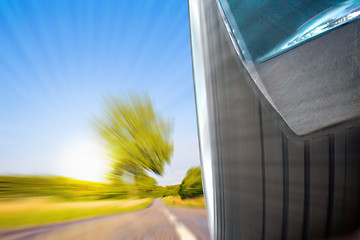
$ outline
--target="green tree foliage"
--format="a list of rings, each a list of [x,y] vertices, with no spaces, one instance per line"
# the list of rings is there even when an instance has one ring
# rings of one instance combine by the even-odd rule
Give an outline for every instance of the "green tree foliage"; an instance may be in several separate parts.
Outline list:
[[[150,196],[154,198],[159,198],[163,197],[163,192],[164,194],[165,187],[159,186],[157,185],[156,187],[155,185],[152,191]]]
[[[170,158],[173,152],[173,143],[171,137],[171,126],[170,121],[164,119],[155,111],[150,99],[147,95],[142,97],[134,95],[124,99],[114,97],[107,100],[105,107],[105,116],[97,121],[97,127],[105,143],[111,162],[112,172],[111,170],[112,179],[117,178],[123,178],[125,173],[141,177],[148,171],[154,172],[155,174],[162,175],[164,171],[164,165],[170,163]]]
[[[201,174],[201,170],[200,165],[199,167],[195,167],[191,168],[187,171],[187,173],[179,187],[179,191],[178,192],[181,198],[182,199],[191,198],[199,196],[203,194],[202,181]]]
[[[137,191],[137,196],[142,197],[149,197],[154,195],[154,193],[153,193],[157,186],[157,181],[153,178],[144,173],[140,173],[142,174],[137,174],[135,177],[135,191]]]
[[[170,196],[178,196],[178,193],[180,184],[176,185],[172,185],[166,186],[163,190],[163,197]]]

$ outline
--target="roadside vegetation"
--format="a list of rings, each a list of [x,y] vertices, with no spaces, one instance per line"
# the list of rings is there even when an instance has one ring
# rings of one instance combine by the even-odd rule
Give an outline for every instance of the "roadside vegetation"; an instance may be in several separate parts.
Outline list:
[[[182,200],[180,196],[169,196],[163,198],[163,202],[168,205],[172,206],[189,207],[205,208],[205,201],[203,196]]]
[[[33,197],[56,197],[65,201],[89,201],[111,199],[109,200],[135,198],[145,198],[150,197],[154,198],[163,196],[163,187],[157,185],[156,179],[150,178],[151,177],[140,179],[135,183],[119,182],[116,184],[112,182],[107,183],[103,183],[84,181],[58,176],[0,176],[0,199],[13,199]]]
[[[189,169],[181,184],[180,184],[178,192],[182,200],[190,198],[192,198],[203,195],[202,180],[201,173],[201,169],[199,165],[198,167],[194,167]]]
[[[99,216],[137,210],[147,207],[152,201],[154,197],[162,196],[157,187],[156,181],[147,179],[134,184],[124,183],[121,185],[116,185],[112,182],[108,183],[103,183],[84,181],[58,176],[19,176],[0,176],[0,229],[6,229],[44,224],[56,223],[78,219],[82,219]]]
[[[97,201],[84,201],[73,202],[65,201],[62,199],[51,197],[38,197],[34,198],[23,198],[8,200],[1,200],[0,205],[0,229],[6,229],[44,224],[57,223],[71,220],[87,218],[131,211],[141,209],[147,207],[153,200],[149,198],[143,199],[107,200]]]
[[[201,170],[200,166],[194,167],[188,170],[186,175],[182,181],[180,185],[175,185],[177,188],[173,190],[174,194],[177,189],[177,194],[167,195],[169,196],[164,196],[163,201],[166,204],[173,206],[199,207],[205,208],[205,202],[203,194],[202,181],[201,174]]]

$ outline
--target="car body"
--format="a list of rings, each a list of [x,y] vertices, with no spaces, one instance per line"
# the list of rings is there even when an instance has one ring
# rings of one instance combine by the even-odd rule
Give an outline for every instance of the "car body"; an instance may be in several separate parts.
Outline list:
[[[359,1],[258,1],[194,0],[189,2],[189,9],[193,67],[203,180],[211,235],[213,239],[321,239],[346,235],[357,229],[360,223],[360,41]]]

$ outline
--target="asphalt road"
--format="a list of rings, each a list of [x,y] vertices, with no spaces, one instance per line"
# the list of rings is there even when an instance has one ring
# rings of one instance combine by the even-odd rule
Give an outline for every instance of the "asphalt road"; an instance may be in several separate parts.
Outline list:
[[[99,240],[106,239],[114,239],[145,240],[160,239],[173,240],[182,239],[186,240],[199,239],[210,239],[205,208],[204,209],[177,207],[171,207],[164,205],[160,199],[156,199],[150,206],[144,209],[132,212],[125,213],[74,221],[51,225],[27,228],[9,231],[0,232],[0,239],[5,240],[35,239],[42,240],[93,239]]]

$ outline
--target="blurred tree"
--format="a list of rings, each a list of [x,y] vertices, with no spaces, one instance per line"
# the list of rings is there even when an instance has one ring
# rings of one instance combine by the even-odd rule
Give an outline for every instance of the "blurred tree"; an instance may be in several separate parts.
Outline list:
[[[163,191],[163,197],[170,196],[176,196],[180,195],[178,193],[180,184],[176,185],[174,185],[166,186]]]
[[[157,182],[155,179],[144,173],[140,173],[142,174],[137,174],[135,177],[135,187],[137,192],[137,196],[142,197],[146,197],[153,196],[157,186]]]
[[[164,171],[164,165],[170,163],[170,158],[173,152],[173,143],[171,137],[172,130],[170,121],[163,118],[155,111],[148,94],[141,97],[137,94],[125,99],[121,99],[116,97],[111,98],[106,101],[104,117],[97,120],[96,125],[105,143],[111,162],[111,169],[110,178],[114,179],[118,178],[123,180],[127,176],[136,176],[141,177],[145,175],[147,176],[146,171],[150,171],[161,176]]]
[[[203,194],[202,181],[201,174],[201,170],[200,165],[199,167],[195,167],[191,168],[187,171],[187,173],[179,187],[179,191],[178,192],[181,198],[182,199],[191,198],[199,196]]]

